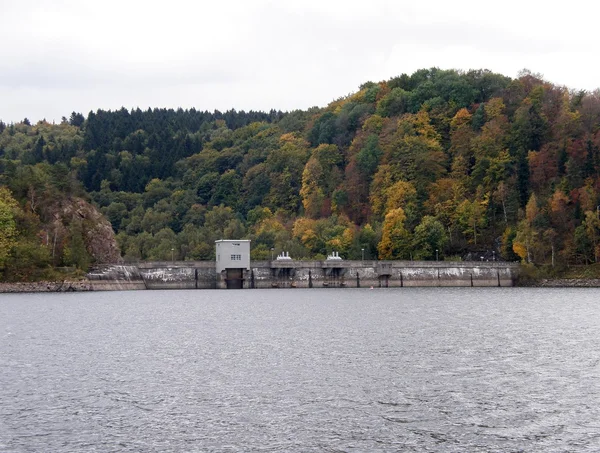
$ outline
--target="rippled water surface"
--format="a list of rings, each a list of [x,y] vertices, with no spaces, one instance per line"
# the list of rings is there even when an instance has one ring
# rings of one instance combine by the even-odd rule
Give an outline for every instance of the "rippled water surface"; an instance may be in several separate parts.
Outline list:
[[[439,288],[392,289],[193,291],[152,291],[58,294],[0,294],[0,452],[136,451],[142,452],[189,451],[232,452],[412,452],[545,452],[600,451],[600,291],[595,289]]]

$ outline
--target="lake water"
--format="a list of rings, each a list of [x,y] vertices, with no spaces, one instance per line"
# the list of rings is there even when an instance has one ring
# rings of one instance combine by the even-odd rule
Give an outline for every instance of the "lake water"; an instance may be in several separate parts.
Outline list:
[[[223,452],[546,452],[600,451],[600,289],[455,288],[399,288],[382,289],[147,291],[52,294],[0,294],[0,451],[5,452],[178,452],[182,451]]]

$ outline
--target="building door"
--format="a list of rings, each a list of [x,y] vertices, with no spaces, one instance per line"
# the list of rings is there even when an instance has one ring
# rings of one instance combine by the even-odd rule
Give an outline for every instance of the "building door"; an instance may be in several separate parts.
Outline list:
[[[244,280],[243,277],[243,269],[230,269],[232,268],[226,270],[226,285],[227,289],[242,289]]]
[[[379,287],[383,287],[387,288],[389,285],[389,276],[387,275],[380,275],[379,278]]]

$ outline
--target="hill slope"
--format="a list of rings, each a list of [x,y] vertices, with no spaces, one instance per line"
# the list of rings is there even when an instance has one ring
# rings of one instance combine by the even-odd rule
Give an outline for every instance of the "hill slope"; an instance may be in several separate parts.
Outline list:
[[[570,92],[525,71],[517,80],[482,70],[465,72],[432,68],[380,82],[363,84],[358,91],[323,108],[289,112],[206,112],[162,109],[89,112],[88,117],[75,113],[61,124],[0,124],[0,183],[9,188],[25,216],[38,215],[40,225],[18,226],[32,238],[36,227],[44,228],[48,221],[35,207],[49,198],[79,195],[94,202],[114,227],[124,259],[171,259],[173,250],[176,259],[211,259],[214,239],[247,237],[253,240],[253,258],[269,259],[272,250],[285,250],[297,258],[323,256],[334,249],[347,258],[428,259],[470,256],[524,260],[535,263],[590,263],[599,255],[600,227],[597,207],[600,203],[600,93]],[[53,265],[69,264],[68,257],[57,258],[54,252]]]

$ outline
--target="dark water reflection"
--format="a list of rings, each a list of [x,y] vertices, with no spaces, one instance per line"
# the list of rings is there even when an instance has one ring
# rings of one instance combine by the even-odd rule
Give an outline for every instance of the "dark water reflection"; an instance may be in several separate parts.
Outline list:
[[[18,452],[123,451],[304,452],[341,451],[541,452],[600,451],[600,291],[593,289],[396,289],[106,292],[84,294],[0,295],[0,451]]]

